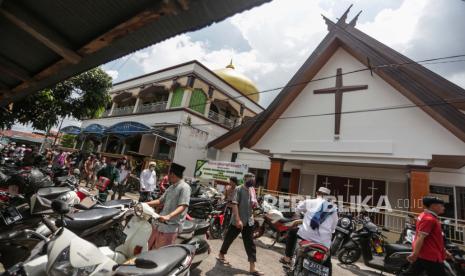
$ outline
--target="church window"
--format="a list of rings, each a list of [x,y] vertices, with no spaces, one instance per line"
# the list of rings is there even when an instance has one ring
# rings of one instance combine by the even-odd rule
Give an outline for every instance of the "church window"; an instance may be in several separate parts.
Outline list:
[[[205,94],[202,90],[198,89],[194,89],[192,92],[192,93],[189,104],[189,108],[193,110],[203,114],[205,111],[206,104],[207,98]]]
[[[177,89],[173,91],[173,93],[171,101],[171,107],[179,107],[181,106],[184,92],[184,89],[182,88],[177,88]]]

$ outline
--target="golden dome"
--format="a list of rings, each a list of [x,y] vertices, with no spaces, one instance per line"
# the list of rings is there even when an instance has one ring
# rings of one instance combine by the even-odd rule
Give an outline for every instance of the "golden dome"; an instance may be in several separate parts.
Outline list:
[[[235,88],[246,95],[248,98],[257,103],[259,102],[259,95],[258,90],[253,82],[248,78],[244,75],[236,71],[231,59],[231,63],[224,68],[213,71],[220,77]]]

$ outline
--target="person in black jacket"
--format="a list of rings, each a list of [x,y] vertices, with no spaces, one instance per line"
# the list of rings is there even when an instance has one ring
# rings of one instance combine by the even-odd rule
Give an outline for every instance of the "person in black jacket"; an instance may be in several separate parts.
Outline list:
[[[115,184],[119,179],[119,172],[117,168],[116,167],[116,160],[112,160],[109,165],[108,165],[102,169],[97,173],[97,178],[103,177],[108,178],[110,182],[108,186],[107,186],[105,190],[99,190],[99,201],[104,202],[107,200],[108,195],[108,191],[112,189]]]

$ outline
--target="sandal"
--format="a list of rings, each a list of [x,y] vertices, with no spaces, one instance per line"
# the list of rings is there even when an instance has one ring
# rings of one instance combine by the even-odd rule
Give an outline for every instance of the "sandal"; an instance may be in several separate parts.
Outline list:
[[[263,276],[264,274],[264,273],[258,270],[251,272],[248,274],[255,276]]]
[[[279,262],[285,265],[290,265],[291,261],[292,260],[286,260],[286,259],[285,257],[281,257],[279,260]]]
[[[216,257],[217,261],[219,261],[221,264],[226,265],[230,265],[230,263],[225,259],[224,258]]]

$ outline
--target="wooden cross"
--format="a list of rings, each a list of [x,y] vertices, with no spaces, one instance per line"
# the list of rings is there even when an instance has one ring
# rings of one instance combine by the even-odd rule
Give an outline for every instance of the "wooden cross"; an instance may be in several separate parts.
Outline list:
[[[342,100],[344,92],[349,92],[368,89],[368,85],[361,85],[343,86],[342,69],[338,67],[336,78],[336,86],[331,88],[320,89],[314,90],[314,94],[326,94],[335,93],[335,127],[334,134],[338,137],[340,133],[340,126],[342,106]]]
[[[347,179],[347,184],[346,184],[343,186],[347,187],[346,196],[347,194],[347,199],[349,199],[350,195],[350,188],[354,186],[352,185],[350,185],[350,179]]]
[[[332,183],[328,182],[328,177],[326,177],[325,180],[326,181],[321,184],[325,185],[326,188],[328,188],[328,184],[329,185]]]

